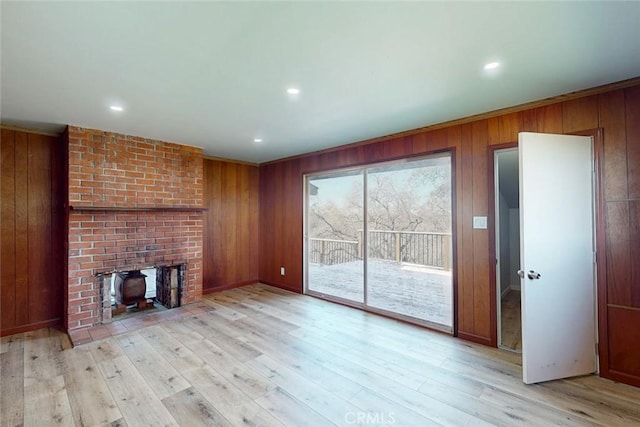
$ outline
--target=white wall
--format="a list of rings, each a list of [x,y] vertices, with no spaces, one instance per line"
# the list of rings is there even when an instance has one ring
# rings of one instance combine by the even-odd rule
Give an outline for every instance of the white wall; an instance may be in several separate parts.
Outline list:
[[[510,223],[510,214],[508,205],[503,193],[499,191],[499,227],[500,243],[499,241],[500,251],[499,255],[500,259],[500,290],[502,296],[511,284],[511,279],[510,275],[511,267],[511,252]]]
[[[517,274],[517,271],[520,267],[520,233],[519,210],[518,208],[511,208],[508,213],[509,217],[509,228],[510,250],[510,264],[509,281],[512,289],[520,289],[520,278]]]

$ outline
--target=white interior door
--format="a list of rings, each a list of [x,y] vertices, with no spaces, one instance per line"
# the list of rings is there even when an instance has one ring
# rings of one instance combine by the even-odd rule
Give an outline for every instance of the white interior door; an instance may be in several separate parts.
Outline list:
[[[593,179],[592,139],[588,137],[529,133],[519,133],[521,251],[521,273],[523,381],[527,384],[592,373],[596,370],[595,335],[595,297]]]

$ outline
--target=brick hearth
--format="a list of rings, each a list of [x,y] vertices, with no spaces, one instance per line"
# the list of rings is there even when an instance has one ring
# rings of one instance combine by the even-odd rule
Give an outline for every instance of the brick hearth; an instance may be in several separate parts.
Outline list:
[[[100,280],[95,274],[107,271],[139,269],[156,265],[187,264],[182,296],[183,305],[199,301],[202,294],[202,253],[203,221],[202,212],[193,210],[203,207],[203,171],[202,150],[198,148],[101,131],[70,126],[68,130],[69,152],[69,203],[67,320],[66,325],[69,330],[100,324]]]

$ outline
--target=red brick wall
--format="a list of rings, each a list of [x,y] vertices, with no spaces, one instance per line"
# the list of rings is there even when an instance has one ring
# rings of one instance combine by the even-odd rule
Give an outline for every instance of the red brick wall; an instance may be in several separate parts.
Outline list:
[[[201,149],[170,143],[96,130],[70,126],[68,130],[69,146],[69,204],[71,208],[69,217],[68,300],[67,326],[69,330],[100,323],[100,283],[95,273],[116,269],[123,270],[138,269],[154,265],[187,264],[186,281],[183,285],[182,303],[187,304],[199,300],[202,294],[202,256],[203,218],[201,212],[177,211],[82,211],[81,207],[150,207],[199,208],[203,207],[203,158]]]

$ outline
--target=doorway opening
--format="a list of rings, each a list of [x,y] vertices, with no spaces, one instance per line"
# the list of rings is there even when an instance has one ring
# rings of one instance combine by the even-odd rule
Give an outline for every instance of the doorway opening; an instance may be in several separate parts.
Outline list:
[[[518,153],[518,147],[494,150],[494,178],[495,214],[496,270],[496,279],[498,347],[508,350],[518,352],[522,352],[521,300],[520,278],[517,273],[520,268],[519,176]]]

